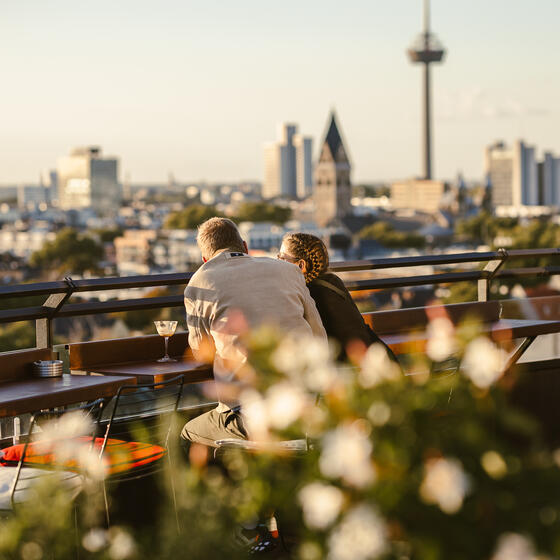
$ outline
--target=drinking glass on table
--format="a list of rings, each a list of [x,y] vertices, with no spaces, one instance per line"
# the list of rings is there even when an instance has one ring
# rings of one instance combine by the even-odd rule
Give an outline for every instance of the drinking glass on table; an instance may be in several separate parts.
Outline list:
[[[168,354],[168,343],[169,337],[173,336],[175,332],[178,321],[173,321],[166,320],[162,321],[153,321],[160,336],[164,337],[165,343],[165,353],[164,357],[157,360],[159,362],[175,362],[178,360],[171,358]]]

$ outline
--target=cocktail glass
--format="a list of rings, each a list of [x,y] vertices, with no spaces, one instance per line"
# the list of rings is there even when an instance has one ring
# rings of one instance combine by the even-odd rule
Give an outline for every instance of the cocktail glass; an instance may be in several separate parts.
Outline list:
[[[168,354],[168,343],[169,337],[173,336],[175,332],[178,321],[172,321],[166,320],[162,321],[153,321],[160,336],[164,337],[165,343],[165,356],[157,360],[157,362],[175,362],[178,360],[171,358]]]

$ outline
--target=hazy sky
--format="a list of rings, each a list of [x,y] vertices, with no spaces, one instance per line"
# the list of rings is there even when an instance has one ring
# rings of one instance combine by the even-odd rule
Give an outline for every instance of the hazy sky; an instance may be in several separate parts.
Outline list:
[[[21,0],[3,4],[0,28],[0,183],[36,182],[40,171],[49,168],[74,145],[99,144],[107,154],[120,156],[122,177],[129,172],[132,182],[165,181],[171,171],[179,181],[262,179],[264,142],[276,139],[276,124],[284,120],[298,123],[302,132],[315,137],[315,155],[331,108],[335,107],[353,161],[353,182],[406,177],[421,173],[420,67],[411,65],[404,52],[421,28],[422,0],[172,0]],[[453,178],[458,170],[475,179],[482,174],[482,147],[498,138],[510,142],[520,136],[539,147],[560,153],[560,118],[556,100],[560,99],[560,0],[432,0],[432,27],[448,51],[444,65],[433,66],[435,114],[434,168],[437,178]]]

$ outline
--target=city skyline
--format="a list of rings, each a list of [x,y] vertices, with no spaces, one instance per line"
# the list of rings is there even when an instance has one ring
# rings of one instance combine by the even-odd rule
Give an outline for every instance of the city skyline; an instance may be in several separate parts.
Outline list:
[[[295,122],[318,143],[325,132],[324,115],[334,108],[341,119],[349,145],[355,183],[421,175],[421,72],[406,60],[406,48],[421,26],[422,0],[352,1],[342,10],[332,1],[299,3],[289,0],[280,7],[245,0],[232,5],[211,1],[203,4],[168,0],[156,6],[148,2],[123,2],[116,5],[103,0],[89,7],[61,0],[46,4],[34,1],[12,5],[5,10],[2,35],[4,84],[0,144],[0,183],[36,182],[40,171],[54,167],[57,159],[72,146],[97,144],[121,159],[121,181],[127,173],[133,183],[165,181],[170,171],[179,181],[232,181],[263,178],[262,144],[273,137],[278,122]],[[434,177],[449,180],[460,170],[469,179],[482,177],[484,147],[498,139],[510,143],[520,137],[544,150],[560,153],[560,139],[556,134],[560,121],[554,102],[560,93],[560,80],[552,71],[560,42],[555,27],[560,15],[560,4],[550,1],[529,2],[500,0],[463,3],[432,0],[431,25],[451,53],[444,66],[438,68],[434,89]]]

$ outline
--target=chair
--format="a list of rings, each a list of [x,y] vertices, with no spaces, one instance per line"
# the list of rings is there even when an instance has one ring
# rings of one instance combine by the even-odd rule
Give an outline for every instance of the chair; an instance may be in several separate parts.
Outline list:
[[[28,439],[25,443],[12,446],[1,450],[0,485],[0,512],[13,513],[17,505],[28,501],[33,498],[35,485],[48,479],[61,486],[72,501],[82,490],[84,479],[84,472],[78,457],[60,452],[61,442],[68,446],[69,441],[79,446],[92,447],[99,420],[103,399],[99,399],[80,407],[61,411],[35,413],[31,420]],[[46,438],[40,426],[43,420],[47,421],[52,428],[52,422],[60,422],[61,417],[71,414],[79,414],[92,420],[87,435],[80,433],[73,434],[67,430],[57,435],[57,427],[52,430],[55,437]],[[34,438],[38,433],[40,437]]]
[[[104,493],[107,525],[110,526],[109,502],[107,496],[107,485],[144,479],[164,470],[164,458],[167,457],[170,467],[172,464],[169,443],[175,416],[182,393],[184,378],[180,375],[169,380],[145,385],[125,385],[119,389],[111,405],[112,409],[109,415],[100,449],[100,456],[106,463],[108,475],[104,481]],[[129,513],[140,513],[149,509],[141,506],[139,510],[129,509]],[[171,487],[174,503],[175,493],[172,478]],[[130,499],[139,498],[139,493],[130,495]],[[141,498],[150,498],[142,493]]]

